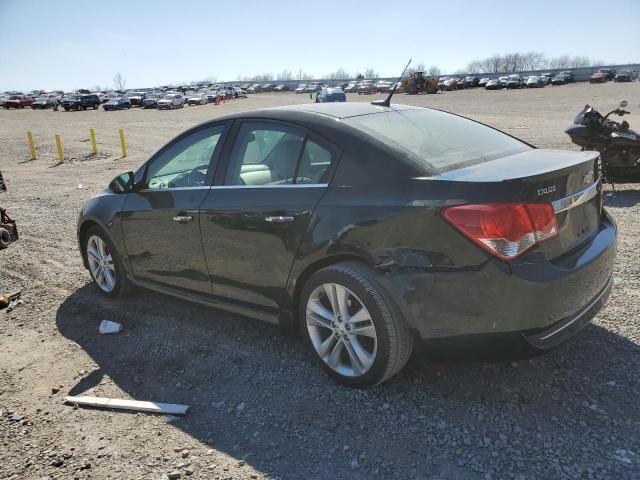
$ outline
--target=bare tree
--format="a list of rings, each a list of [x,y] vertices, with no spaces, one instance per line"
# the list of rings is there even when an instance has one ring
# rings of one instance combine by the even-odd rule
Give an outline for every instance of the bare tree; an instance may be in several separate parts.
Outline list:
[[[126,81],[125,79],[120,72],[119,72],[114,75],[113,82],[115,90],[124,90],[126,87]]]
[[[285,69],[279,74],[277,78],[280,80],[287,81],[289,81],[293,79],[293,73],[290,71]]]
[[[299,70],[296,75],[297,78],[295,79],[300,80],[309,80],[313,78],[313,75],[309,73],[304,71],[303,69],[299,69]]]
[[[438,77],[442,74],[441,69],[437,66],[433,65],[429,67],[428,71],[428,75],[432,77]]]
[[[339,69],[326,75],[326,78],[330,80],[342,80],[349,79],[350,77],[349,73],[342,68],[339,68]]]
[[[370,67],[366,69],[365,68],[364,77],[372,79],[372,78],[376,78],[378,77],[378,73],[377,72],[374,68]]]

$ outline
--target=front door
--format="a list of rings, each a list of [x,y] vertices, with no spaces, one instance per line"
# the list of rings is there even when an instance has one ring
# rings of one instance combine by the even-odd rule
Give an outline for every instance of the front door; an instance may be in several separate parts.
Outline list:
[[[177,139],[162,150],[147,163],[142,187],[129,194],[124,205],[122,217],[122,226],[128,258],[136,279],[163,284],[178,288],[211,294],[211,285],[202,248],[199,209],[209,191],[225,125],[216,125],[202,128]]]
[[[285,291],[288,277],[295,255],[305,233],[315,207],[325,191],[337,152],[335,148],[320,141],[303,130],[286,124],[266,121],[245,121],[238,125],[233,146],[226,167],[223,184],[214,186],[201,207],[201,225],[203,246],[215,296],[269,308],[290,308]]]

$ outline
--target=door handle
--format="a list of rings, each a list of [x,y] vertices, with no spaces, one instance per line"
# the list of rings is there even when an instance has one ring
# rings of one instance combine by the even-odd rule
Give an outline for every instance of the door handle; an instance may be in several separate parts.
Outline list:
[[[293,222],[295,218],[294,216],[267,216],[266,218],[265,216],[265,221],[271,223],[286,223]]]
[[[184,223],[189,222],[193,220],[193,216],[188,215],[184,216],[182,216],[178,215],[180,216],[175,216],[173,217],[173,221],[181,223]]]

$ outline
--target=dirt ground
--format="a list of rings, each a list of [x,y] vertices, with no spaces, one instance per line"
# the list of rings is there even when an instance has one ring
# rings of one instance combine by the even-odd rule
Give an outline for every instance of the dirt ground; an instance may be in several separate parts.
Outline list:
[[[81,262],[76,241],[76,220],[83,203],[122,171],[133,169],[165,142],[194,123],[231,112],[310,101],[308,95],[259,94],[218,106],[196,106],[174,111],[134,110],[117,112],[0,111],[0,166],[8,187],[0,201],[19,222],[20,241],[0,253],[0,293],[22,287],[24,303],[10,312],[0,310],[0,479],[150,479],[173,478],[222,479],[268,478],[291,479],[576,479],[640,479],[640,262],[640,185],[621,186],[606,195],[606,205],[619,224],[619,250],[613,295],[594,322],[568,343],[541,357],[519,361],[460,358],[413,358],[402,373],[379,388],[363,392],[344,388],[326,378],[300,340],[266,324],[141,290],[119,301],[107,301],[94,290]],[[626,98],[633,113],[627,120],[640,129],[640,81],[629,84],[579,84],[533,90],[487,92],[479,89],[426,96],[397,95],[394,101],[444,109],[491,124],[540,147],[574,149],[563,131],[571,118],[587,102],[604,111]],[[191,413],[181,419],[65,406],[63,397],[82,394],[189,404]],[[127,330],[119,335],[99,336],[97,327],[103,318],[122,322]],[[61,134],[67,162],[56,167],[54,134]],[[38,150],[38,161],[29,161],[25,133],[32,131]],[[96,159],[90,156],[89,128],[95,129],[101,154]],[[129,156],[121,158],[117,129],[124,128]],[[369,101],[380,96],[349,95],[349,101]]]

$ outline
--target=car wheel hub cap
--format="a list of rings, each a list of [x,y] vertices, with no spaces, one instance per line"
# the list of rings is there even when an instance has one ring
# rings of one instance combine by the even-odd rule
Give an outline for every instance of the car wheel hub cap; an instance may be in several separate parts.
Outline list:
[[[353,377],[360,376],[366,373],[374,363],[377,352],[377,337],[375,327],[370,314],[364,305],[356,295],[345,287],[338,284],[330,283],[318,286],[309,297],[306,308],[306,323],[311,341],[320,358],[333,370],[341,375]]]
[[[114,290],[116,282],[116,275],[115,268],[112,257],[107,245],[102,238],[94,235],[90,237],[87,243],[87,257],[90,270],[93,278],[100,289],[108,293]]]

